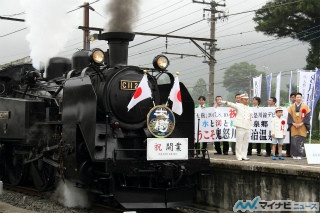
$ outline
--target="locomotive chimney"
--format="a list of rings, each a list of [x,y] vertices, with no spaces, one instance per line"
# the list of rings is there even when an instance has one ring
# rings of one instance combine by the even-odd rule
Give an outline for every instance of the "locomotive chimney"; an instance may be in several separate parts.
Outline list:
[[[110,67],[121,66],[127,65],[128,61],[128,49],[129,41],[133,40],[135,35],[134,33],[122,32],[106,32],[108,33],[103,33],[98,35],[98,40],[106,40],[108,41],[109,49],[109,59]]]

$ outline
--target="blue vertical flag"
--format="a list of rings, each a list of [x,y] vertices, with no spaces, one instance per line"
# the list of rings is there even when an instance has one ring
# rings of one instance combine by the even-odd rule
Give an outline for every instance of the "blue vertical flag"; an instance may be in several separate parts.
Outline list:
[[[320,72],[319,68],[316,72],[315,79],[314,95],[314,97],[313,109],[311,110],[315,109],[316,106],[319,99],[320,93]]]
[[[269,99],[271,95],[271,86],[272,76],[272,72],[271,74],[266,76],[266,80],[267,90],[267,99]]]

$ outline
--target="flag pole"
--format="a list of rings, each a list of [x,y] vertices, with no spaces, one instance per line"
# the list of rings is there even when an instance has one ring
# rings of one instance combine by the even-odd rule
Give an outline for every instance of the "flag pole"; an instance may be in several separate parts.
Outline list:
[[[297,92],[299,92],[300,87],[299,86],[300,72],[300,70],[297,70],[297,75],[296,73],[297,77],[296,80],[297,78]]]
[[[131,99],[127,107],[129,112],[131,108],[132,108],[137,104],[145,99],[150,98],[151,98],[153,102],[152,92],[149,85],[148,81],[147,70],[143,70],[143,76],[138,86],[135,90]]]
[[[292,70],[290,76],[289,88],[289,92],[288,97],[289,95],[288,100],[290,106],[291,101],[290,96],[292,92],[292,74],[293,76]]]
[[[315,88],[317,81],[317,68],[315,68],[315,81],[313,87],[312,103],[311,110],[310,125],[309,143],[310,144],[311,144],[312,130],[313,119],[314,107],[314,100],[315,94],[316,90],[315,92]]]
[[[156,106],[154,100],[152,96],[151,95],[152,103],[153,103],[153,107],[155,107]],[[143,71],[144,74],[147,74],[148,71],[145,69]]]

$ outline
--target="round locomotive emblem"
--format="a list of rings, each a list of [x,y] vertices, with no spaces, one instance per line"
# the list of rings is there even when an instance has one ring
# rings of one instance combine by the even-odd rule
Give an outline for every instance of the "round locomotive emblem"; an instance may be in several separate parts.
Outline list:
[[[150,133],[156,137],[162,138],[164,137],[168,137],[173,131],[175,127],[175,118],[173,113],[169,107],[163,105],[159,105],[152,108],[149,112],[147,116],[147,126]]]

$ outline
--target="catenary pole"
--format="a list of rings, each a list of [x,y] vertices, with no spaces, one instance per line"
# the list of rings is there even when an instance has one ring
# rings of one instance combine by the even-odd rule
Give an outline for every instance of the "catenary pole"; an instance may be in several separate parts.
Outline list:
[[[217,19],[222,18],[221,16],[217,17],[216,18],[216,14],[221,13],[223,12],[217,10],[216,7],[221,6],[225,7],[225,4],[219,4],[212,0],[211,1],[207,1],[203,0],[204,1],[199,1],[193,0],[193,3],[198,3],[210,5],[212,7],[209,9],[204,9],[204,11],[208,11],[211,13],[209,21],[210,21],[210,37],[212,41],[206,45],[209,45],[210,52],[210,56],[208,64],[209,66],[209,88],[208,101],[210,106],[212,106],[214,102],[214,91],[215,71],[215,65],[216,61],[214,59],[215,53],[217,49],[216,48],[215,38],[216,22]]]

